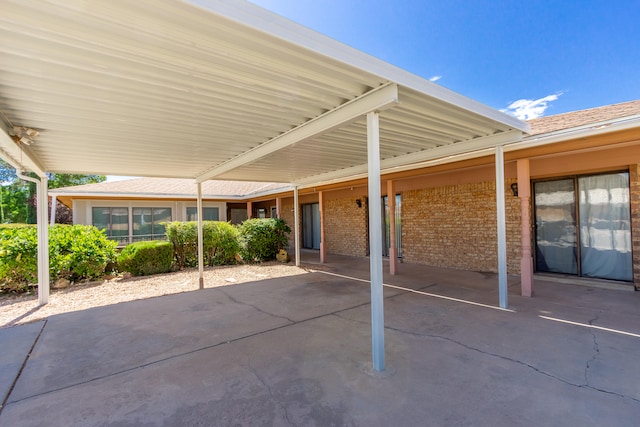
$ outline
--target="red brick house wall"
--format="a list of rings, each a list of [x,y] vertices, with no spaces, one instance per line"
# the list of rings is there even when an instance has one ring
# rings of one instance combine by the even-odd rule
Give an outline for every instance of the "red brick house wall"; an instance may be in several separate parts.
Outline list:
[[[329,198],[324,202],[325,216],[325,236],[328,253],[344,255],[361,256],[368,256],[368,207],[366,203],[366,192],[359,195],[350,195],[349,197]],[[356,200],[361,200],[361,207],[358,207]]]
[[[425,264],[436,266],[481,271],[497,272],[497,227],[495,182],[481,182],[406,191],[402,193],[402,225],[403,257],[406,262]],[[513,195],[509,187],[512,181],[507,181],[505,188],[506,216],[507,220],[507,240],[508,272],[514,274],[519,272],[520,252],[520,210],[519,199]]]

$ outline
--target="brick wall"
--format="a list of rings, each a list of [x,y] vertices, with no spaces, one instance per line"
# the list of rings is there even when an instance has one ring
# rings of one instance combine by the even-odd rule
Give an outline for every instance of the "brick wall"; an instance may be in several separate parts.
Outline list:
[[[406,262],[410,262],[444,267],[497,272],[497,238],[495,182],[481,182],[407,191],[402,194],[402,222],[403,256]],[[518,198],[513,196],[509,187],[513,180],[505,183],[505,191],[507,226],[507,252],[509,273],[518,273],[520,268],[520,203]]]
[[[328,199],[324,201],[325,218],[325,237],[328,253],[334,254],[358,256],[368,256],[368,211],[365,202],[366,195],[354,196],[332,199]],[[362,207],[358,208],[356,201],[359,198],[362,202]]]
[[[325,218],[325,237],[328,253],[343,255],[368,256],[368,212],[365,202],[366,194],[363,195],[324,200]],[[289,250],[292,254],[294,247],[294,207],[293,198],[282,199],[282,208],[281,217],[293,231],[289,235]],[[358,208],[356,204],[357,199],[361,199],[362,207]],[[302,208],[299,212],[302,233]],[[302,234],[300,240],[302,243]]]
[[[293,254],[295,246],[294,245],[294,213],[293,211],[294,207],[293,198],[282,199],[281,206],[281,214],[280,216],[286,223],[290,228],[291,232],[288,237],[289,243],[289,248],[288,250],[290,254]]]
[[[640,164],[635,164],[630,166],[629,170],[630,174],[630,195],[632,231],[633,271],[634,271],[634,281],[636,288],[640,289]]]

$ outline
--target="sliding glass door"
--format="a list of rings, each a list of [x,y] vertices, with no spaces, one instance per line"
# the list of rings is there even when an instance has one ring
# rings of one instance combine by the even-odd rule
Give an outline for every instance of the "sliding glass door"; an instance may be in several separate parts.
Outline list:
[[[587,277],[626,281],[633,280],[632,263],[629,188],[629,176],[627,172],[560,179],[534,183],[536,237],[536,271],[581,275]]]
[[[320,212],[318,203],[313,203],[311,204],[306,204],[302,205],[302,247],[310,249],[320,249],[320,237],[321,233],[320,226]]]
[[[536,228],[536,267],[537,271],[571,274],[578,274],[578,267],[575,193],[573,179],[557,180],[534,183]]]
[[[626,281],[633,281],[629,188],[629,177],[627,173],[603,175],[578,178],[579,200],[581,271],[583,276]]]

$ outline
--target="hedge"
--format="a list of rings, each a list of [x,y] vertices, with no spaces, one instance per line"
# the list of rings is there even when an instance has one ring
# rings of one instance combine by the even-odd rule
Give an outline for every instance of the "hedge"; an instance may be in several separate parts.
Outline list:
[[[240,249],[237,229],[229,223],[218,221],[203,221],[203,251],[204,263],[209,266],[234,264]],[[167,236],[173,246],[176,265],[179,269],[197,266],[198,261],[197,250],[197,222],[171,222],[165,224]]]
[[[49,228],[49,272],[51,281],[63,278],[73,281],[77,281],[94,279],[102,276],[107,266],[115,260],[116,250],[116,243],[107,239],[104,233],[92,226],[80,225],[55,225]],[[37,228],[32,225],[12,225],[0,227],[0,288],[7,290],[20,290],[37,283]]]
[[[288,246],[287,235],[291,230],[282,219],[249,219],[236,227],[227,222],[203,221],[203,233],[204,263],[209,266],[235,264],[240,257],[247,262],[257,262],[274,259],[279,250]],[[49,228],[50,277],[52,281],[63,278],[73,281],[98,278],[105,272],[105,268],[116,260],[116,243],[107,239],[104,233],[93,226],[77,225],[56,225]],[[126,246],[117,258],[119,269],[137,275],[159,274],[170,271],[173,266],[179,269],[197,266],[197,222],[171,222],[165,224],[169,242],[162,241],[140,242]],[[0,226],[0,288],[7,290],[25,289],[28,285],[37,283],[37,227],[29,225],[12,225],[8,227]]]
[[[127,245],[120,253],[117,260],[119,271],[129,272],[135,276],[158,274],[166,273],[171,271],[173,263],[173,247],[171,243],[167,241],[143,241]]]
[[[245,261],[258,262],[274,259],[279,250],[288,247],[288,241],[287,234],[291,231],[284,220],[275,218],[261,219],[256,218],[244,221],[238,228],[240,234],[241,252],[242,257]]]

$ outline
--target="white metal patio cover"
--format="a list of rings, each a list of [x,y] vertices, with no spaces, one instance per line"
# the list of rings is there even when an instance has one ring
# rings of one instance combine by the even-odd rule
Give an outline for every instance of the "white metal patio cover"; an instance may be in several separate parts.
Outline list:
[[[454,156],[496,147],[498,180],[503,172],[502,145],[518,140],[528,129],[527,124],[243,1],[188,0],[31,1],[0,0],[0,156],[18,169],[44,176],[46,172],[193,178],[197,183],[212,179],[284,182],[302,187],[369,173],[369,196],[373,201],[380,197],[379,173],[385,170],[431,160],[446,161]],[[383,369],[382,343],[382,263],[379,236],[371,235],[372,313],[375,369]],[[371,208],[370,230],[380,232],[380,211]],[[46,202],[46,178],[39,187]],[[42,209],[39,224],[46,224],[46,209]],[[498,190],[498,216],[504,207]],[[27,128],[39,131],[39,136],[28,135]]]

